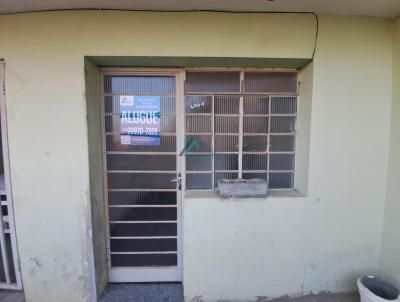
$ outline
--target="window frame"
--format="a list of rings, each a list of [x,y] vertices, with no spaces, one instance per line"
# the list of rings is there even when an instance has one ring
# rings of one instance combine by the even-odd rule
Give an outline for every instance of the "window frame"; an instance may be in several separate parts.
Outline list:
[[[216,173],[237,173],[239,179],[246,173],[266,173],[269,182],[270,173],[292,173],[292,186],[289,188],[270,188],[270,190],[277,191],[282,191],[295,190],[296,186],[296,171],[297,149],[298,130],[299,118],[299,74],[298,70],[278,69],[242,68],[196,68],[192,69],[184,69],[184,75],[185,81],[183,87],[183,94],[185,107],[183,120],[185,124],[184,133],[185,141],[187,136],[200,135],[211,135],[211,152],[204,152],[204,154],[211,154],[212,158],[211,162],[211,170],[186,170],[186,155],[184,160],[185,171],[183,171],[187,180],[188,175],[211,174],[211,188],[201,189],[190,189],[185,183],[185,190],[189,192],[214,192],[218,189],[216,182]],[[238,136],[238,152],[220,152],[215,150],[215,137],[222,133],[215,133],[215,98],[219,96],[239,97],[239,112],[237,115],[239,118],[239,130],[237,134],[229,133],[228,135]],[[205,92],[187,91],[187,86],[186,77],[187,73],[203,72],[236,72],[240,72],[240,83],[238,92]],[[296,92],[245,92],[245,73],[291,73],[296,75]],[[186,100],[187,96],[207,96],[211,97],[211,112],[202,116],[211,116],[211,131],[208,133],[188,133],[186,130],[186,116],[199,116],[199,113],[186,113]],[[243,105],[245,97],[268,97],[268,114],[245,114],[243,110]],[[268,117],[268,129],[267,133],[243,133],[243,121],[246,116]],[[296,112],[286,114],[272,113],[272,99],[276,97],[296,97]],[[243,169],[243,155],[266,154],[268,158],[266,170],[247,170]],[[271,133],[271,117],[275,116],[285,117],[295,117],[294,131],[290,132],[275,133]],[[215,170],[215,154],[238,154],[238,170]],[[256,151],[243,151],[243,144],[244,136],[267,136],[267,151],[258,152]],[[270,164],[270,158],[271,154],[289,154],[293,155],[293,169],[289,170],[279,170],[271,169]],[[293,151],[271,151],[271,136],[293,136],[294,144]],[[203,154],[200,152],[192,153],[188,152],[184,155]]]

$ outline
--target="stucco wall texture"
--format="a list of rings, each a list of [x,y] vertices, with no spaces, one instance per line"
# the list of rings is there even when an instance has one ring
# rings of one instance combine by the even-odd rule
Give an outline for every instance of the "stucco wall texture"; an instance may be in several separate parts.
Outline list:
[[[288,294],[297,295],[327,291],[337,292],[354,290],[357,277],[363,274],[375,274],[378,270],[383,217],[390,126],[392,50],[391,23],[385,19],[321,16],[319,40],[313,66],[312,104],[311,121],[308,196],[303,198],[270,198],[266,201],[246,200],[234,202],[223,202],[199,199],[186,200],[184,204],[184,279],[185,293],[188,297],[201,296],[208,302],[219,299],[251,301],[255,296],[274,297]]]
[[[393,34],[392,21],[378,18],[329,16],[321,15],[316,53],[309,77],[312,99],[308,172],[308,195],[301,197],[271,197],[264,200],[239,200],[231,202],[210,198],[188,198],[184,200],[183,226],[184,290],[187,298],[200,297],[206,301],[221,299],[251,301],[257,296],[270,297],[325,291],[341,292],[355,289],[355,278],[362,274],[377,272],[379,267],[387,180],[392,96],[392,50]],[[34,13],[0,16],[0,57],[6,61],[6,95],[8,112],[9,144],[17,235],[25,294],[28,302],[67,301],[95,301],[96,297],[92,249],[88,142],[87,129],[84,66],[84,56],[193,56],[265,58],[310,58],[314,50],[315,18],[308,14],[253,14],[106,12],[75,12]]]
[[[400,287],[400,222],[400,192],[399,188],[400,170],[400,161],[399,157],[400,151],[400,18],[397,18],[394,23],[393,38],[393,98],[391,118],[390,154],[389,156],[387,182],[386,202],[381,259],[381,274],[386,278]]]

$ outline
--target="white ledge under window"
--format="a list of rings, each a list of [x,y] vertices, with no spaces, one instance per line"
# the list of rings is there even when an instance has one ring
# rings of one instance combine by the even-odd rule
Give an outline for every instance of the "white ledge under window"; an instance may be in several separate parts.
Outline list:
[[[188,199],[194,198],[215,199],[219,199],[223,201],[234,200],[250,200],[254,199],[259,200],[263,200],[263,199],[267,200],[270,198],[302,198],[306,197],[306,195],[296,190],[273,190],[269,191],[266,197],[251,197],[229,198],[224,198],[219,195],[217,191],[195,191],[189,190],[185,192],[185,198]]]

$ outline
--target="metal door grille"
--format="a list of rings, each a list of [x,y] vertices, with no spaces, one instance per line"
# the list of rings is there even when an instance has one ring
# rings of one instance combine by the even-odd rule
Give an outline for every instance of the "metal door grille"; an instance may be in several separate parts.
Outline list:
[[[177,120],[177,101],[176,76],[172,74],[126,73],[109,73],[105,71],[102,75],[103,125],[104,157],[105,169],[107,209],[109,222],[108,235],[109,277],[111,282],[148,281],[180,281],[180,260],[179,256],[180,250],[179,236],[180,229],[180,197],[176,180],[178,176],[176,120]],[[143,145],[121,144],[121,136],[120,121],[121,113],[119,100],[121,96],[160,96],[160,127],[161,133],[159,145]]]

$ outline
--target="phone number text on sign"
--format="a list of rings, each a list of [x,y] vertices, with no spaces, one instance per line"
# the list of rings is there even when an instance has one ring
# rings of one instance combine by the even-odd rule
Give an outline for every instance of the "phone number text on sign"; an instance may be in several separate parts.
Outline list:
[[[120,96],[120,112],[121,144],[138,145],[154,145],[152,146],[160,145],[160,96]]]
[[[123,133],[125,133],[129,135],[158,135],[159,133],[157,128],[152,128],[134,127],[125,127],[127,128],[123,129]]]

